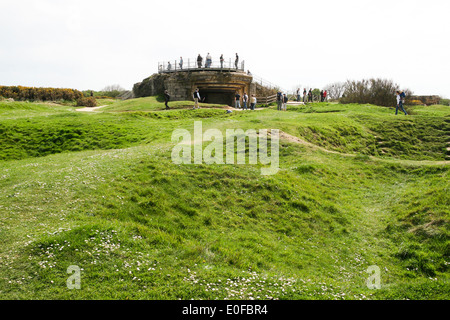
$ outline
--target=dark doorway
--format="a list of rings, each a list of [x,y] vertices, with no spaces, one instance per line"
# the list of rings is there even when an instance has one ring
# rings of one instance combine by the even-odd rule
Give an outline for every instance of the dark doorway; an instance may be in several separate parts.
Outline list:
[[[204,103],[210,103],[225,104],[229,106],[232,106],[233,104],[235,93],[236,92],[228,90],[212,89],[204,89],[200,88],[200,94]]]

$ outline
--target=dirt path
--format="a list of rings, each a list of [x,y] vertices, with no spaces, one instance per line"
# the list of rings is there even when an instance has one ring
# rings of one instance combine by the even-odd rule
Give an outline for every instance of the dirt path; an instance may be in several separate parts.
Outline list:
[[[104,107],[108,106],[106,105],[102,105],[104,106],[91,107],[87,107],[76,109],[76,111],[83,112],[92,112]]]
[[[337,151],[330,150],[319,146],[297,137],[289,134],[283,131],[279,130],[279,138],[285,140],[308,146],[314,149],[320,150],[327,153],[337,154],[345,156],[356,156],[353,154],[341,153]],[[268,135],[271,135],[271,131],[269,129],[268,131]]]

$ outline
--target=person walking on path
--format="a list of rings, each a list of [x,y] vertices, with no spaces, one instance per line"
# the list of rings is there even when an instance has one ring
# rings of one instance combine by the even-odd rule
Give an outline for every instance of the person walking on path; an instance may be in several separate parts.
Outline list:
[[[255,105],[256,107],[257,100],[254,94],[253,94],[251,99],[251,103],[250,107],[252,111],[253,110],[254,111],[255,109]]]
[[[282,92],[277,92],[277,110],[281,110],[282,106],[282,101],[283,97]]]
[[[396,95],[397,101],[397,103],[395,115],[399,114],[398,113],[399,107],[407,116],[407,113],[404,108],[403,106],[402,93],[404,92],[397,91],[397,97]]]
[[[320,102],[323,102],[324,100],[324,92],[325,91],[321,90],[320,95]]]
[[[166,90],[164,91],[164,95],[166,110],[170,109],[168,105],[168,103],[170,99],[170,94],[169,96],[168,90]]]
[[[237,53],[236,52],[235,66],[236,69],[238,69],[238,67],[239,57]]]
[[[307,93],[306,88],[304,88],[303,95],[303,102],[306,102],[305,99],[306,101],[306,97]]]
[[[199,54],[197,58],[198,69],[199,68],[203,67],[202,66],[202,61],[203,59],[200,54]]]
[[[220,59],[221,68],[223,69],[223,65],[224,61],[223,54],[221,54]]]
[[[200,109],[199,105],[199,101],[201,101],[200,95],[199,93],[199,89],[197,88],[193,94],[194,101],[194,105],[193,109]]]
[[[183,59],[181,56],[180,59],[179,65],[180,69],[183,69]]]
[[[235,99],[235,108],[241,109],[240,108],[240,96],[238,92],[236,92]]]
[[[296,94],[297,92],[297,102],[300,102],[300,88],[298,88]]]
[[[288,98],[286,94],[283,94],[282,109],[282,110],[286,111],[287,110],[287,106]]]
[[[313,102],[313,95],[311,87],[308,93],[308,102]]]
[[[248,100],[248,96],[245,92],[244,94],[243,99],[243,109],[246,110],[247,110]]]
[[[327,99],[327,90],[325,90],[324,93],[324,101],[328,100]]]

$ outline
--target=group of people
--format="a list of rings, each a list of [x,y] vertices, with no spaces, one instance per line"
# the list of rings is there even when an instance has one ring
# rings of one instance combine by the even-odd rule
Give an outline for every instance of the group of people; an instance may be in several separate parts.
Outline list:
[[[277,92],[277,110],[283,111],[281,110],[287,111],[287,106],[288,98],[287,93]],[[249,103],[249,97],[245,91],[242,100],[243,104],[242,109],[247,110],[249,105],[250,110],[255,110],[257,100],[254,94],[251,95],[250,104]],[[406,97],[405,92],[397,90],[396,95],[397,102],[395,114],[396,116],[398,113],[399,108],[407,115],[407,113],[404,108],[405,99]],[[199,104],[202,100],[198,88],[193,92],[194,105],[193,109],[200,109]],[[235,109],[241,109],[241,97],[238,91],[235,95]],[[164,97],[166,109],[167,110],[171,108],[167,104],[170,100],[170,96],[168,90],[164,90]],[[310,89],[308,94],[304,88],[303,95],[303,102],[305,102],[305,97],[308,96],[308,101],[312,101],[312,90]],[[321,101],[324,102],[327,96],[327,90],[321,92]],[[297,101],[301,100],[300,92],[298,88],[297,93]]]
[[[209,52],[206,56],[205,68],[210,68],[212,64],[212,59],[210,54]],[[199,54],[197,58],[198,69],[199,68],[201,68],[203,63],[203,57]],[[222,60],[223,56],[223,54],[221,57]]]
[[[277,93],[277,110],[282,110],[286,111],[287,109],[287,107],[288,97],[286,93],[278,92]]]
[[[194,105],[193,109],[200,109],[199,104],[199,103],[201,100],[201,99],[198,87],[193,93]],[[167,89],[164,91],[164,95],[166,110],[170,109],[170,106],[169,108],[168,103],[170,100],[170,96]]]
[[[207,68],[211,68],[212,64],[212,58],[209,52],[206,56],[205,61],[204,67]],[[198,68],[202,68],[203,66],[203,60],[204,58],[200,55],[202,54],[198,54],[197,60],[197,64]],[[222,53],[219,60],[220,62],[220,68],[223,68],[224,62],[224,58]],[[180,69],[181,69],[182,71],[184,62],[182,57],[181,56],[178,64]],[[235,68],[238,69],[239,57],[237,53],[236,52],[235,63]],[[172,67],[172,66],[170,62],[168,62],[167,70],[171,71]]]
[[[311,87],[307,93],[306,88],[304,88],[303,93],[303,99],[301,96],[300,92],[300,88],[298,88],[296,94],[298,103],[299,102],[313,102],[314,98],[314,95],[312,90]],[[320,93],[320,102],[322,102],[326,101],[328,95],[327,90],[321,90]]]
[[[242,98],[243,105],[242,108],[243,110],[247,110],[248,108],[249,96],[244,91],[244,94]],[[236,91],[235,98],[235,107],[236,109],[240,109],[241,107],[240,100],[241,102],[241,97],[239,93],[237,92]],[[250,103],[249,108],[250,106],[250,110],[255,110],[255,108],[257,101],[256,97],[253,93],[251,96]]]
[[[249,104],[249,97],[245,91],[242,100],[243,104],[242,109],[245,110],[255,110],[256,105],[257,101],[256,96],[252,93]],[[193,93],[194,106],[193,109],[200,109],[199,103],[203,101],[200,95],[199,89],[197,87]],[[240,92],[236,92],[235,97],[235,108],[240,109],[241,109],[241,97],[239,93]],[[170,100],[170,95],[167,89],[164,92],[164,97],[166,110],[169,110],[170,108],[168,104]]]
[[[209,53],[206,55],[205,68],[210,68],[212,64],[212,59],[210,53]],[[199,54],[197,58],[197,64],[198,68],[202,68],[203,64],[203,57]],[[235,60],[235,68],[238,69],[239,58],[238,53],[236,53]],[[223,68],[224,60],[223,54],[222,53],[219,60],[220,62],[220,68]]]

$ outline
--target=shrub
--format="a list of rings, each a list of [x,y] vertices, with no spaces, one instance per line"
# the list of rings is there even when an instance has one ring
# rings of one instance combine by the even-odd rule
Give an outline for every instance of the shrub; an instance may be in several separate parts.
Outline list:
[[[423,102],[419,100],[413,99],[409,101],[409,104],[412,105],[423,105]]]
[[[450,99],[445,99],[443,98],[440,100],[440,104],[443,105],[450,106]]]
[[[86,90],[82,92],[84,97],[90,97],[92,96],[98,99],[107,99],[116,98],[120,95],[126,91],[96,91]]]
[[[73,89],[68,89],[46,88],[27,87],[19,86],[0,86],[0,96],[7,98],[11,98],[17,101],[55,101],[62,100],[75,101],[83,96],[83,92]]]
[[[342,97],[340,100],[341,103],[348,103],[371,104],[389,107],[396,105],[396,99],[395,95],[397,90],[399,90],[399,86],[390,80],[382,79],[375,79],[365,79],[358,81],[347,80],[344,86],[344,92]],[[405,92],[407,97],[406,102],[408,104],[408,97],[411,97],[412,92],[406,88]]]
[[[97,100],[95,98],[91,97],[82,97],[77,100],[77,106],[93,107],[97,106]]]

